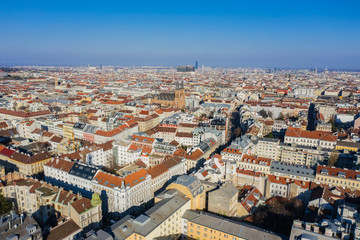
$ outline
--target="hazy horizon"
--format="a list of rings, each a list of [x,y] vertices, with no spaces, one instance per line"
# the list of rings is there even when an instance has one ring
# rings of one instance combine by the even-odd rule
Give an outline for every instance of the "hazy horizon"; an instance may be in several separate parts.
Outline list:
[[[59,2],[37,1],[8,1],[3,3],[0,12],[0,22],[3,34],[0,39],[0,65],[112,65],[163,66],[194,65],[197,59],[200,65],[226,67],[295,68],[317,68],[360,70],[360,16],[358,12],[360,1],[272,1],[257,1],[256,3],[247,1],[232,1],[221,3],[214,1],[185,1],[178,3],[163,1],[134,1],[130,2],[108,1],[104,2],[92,1],[63,1]]]

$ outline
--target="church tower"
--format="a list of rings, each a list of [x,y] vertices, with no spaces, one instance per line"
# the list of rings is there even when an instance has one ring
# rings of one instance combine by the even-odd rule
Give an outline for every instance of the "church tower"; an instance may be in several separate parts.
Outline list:
[[[185,94],[184,83],[183,79],[182,79],[180,88],[179,86],[178,88],[178,84],[177,82],[177,87],[175,91],[175,106],[176,106],[180,109],[184,109],[185,107]]]

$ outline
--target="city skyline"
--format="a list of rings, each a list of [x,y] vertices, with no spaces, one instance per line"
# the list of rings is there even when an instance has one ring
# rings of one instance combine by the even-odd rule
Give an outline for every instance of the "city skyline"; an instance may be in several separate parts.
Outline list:
[[[65,1],[59,3],[15,1],[3,3],[0,16],[0,22],[3,27],[3,33],[0,42],[0,65],[133,65],[172,66],[194,64],[197,59],[200,65],[228,67],[322,68],[352,70],[359,70],[360,48],[358,43],[360,36],[360,17],[357,11],[359,3],[355,1],[338,2],[334,1],[300,2],[278,1],[269,3],[261,0],[257,4],[246,2],[236,2],[222,3],[197,1],[196,3],[184,2],[176,4],[163,1],[122,3],[114,2],[101,3],[93,1],[79,1],[72,3]]]

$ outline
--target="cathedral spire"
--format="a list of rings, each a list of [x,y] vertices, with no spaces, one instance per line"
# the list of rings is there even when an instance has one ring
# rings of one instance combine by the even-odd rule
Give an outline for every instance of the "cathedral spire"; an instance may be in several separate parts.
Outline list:
[[[177,78],[176,80],[176,90],[180,89],[179,88],[179,82]]]

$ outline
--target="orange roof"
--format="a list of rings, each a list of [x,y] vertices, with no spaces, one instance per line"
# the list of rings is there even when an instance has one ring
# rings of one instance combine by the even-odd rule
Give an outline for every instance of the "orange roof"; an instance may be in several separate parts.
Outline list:
[[[241,160],[243,162],[245,162],[257,164],[270,166],[271,160],[272,159],[267,158],[259,157],[248,155],[244,155]]]
[[[138,171],[129,175],[124,178],[120,177],[121,176],[116,176],[106,173],[102,172],[98,172],[95,176],[94,178],[98,183],[99,184],[110,188],[114,188],[116,187],[121,188],[122,183],[123,181],[125,185],[130,185],[128,186],[132,187],[145,180],[147,175],[149,175],[149,173],[144,169],[142,169]]]
[[[320,131],[313,131],[303,130],[300,128],[298,128],[288,127],[285,136],[292,137],[307,138],[314,139],[318,139],[324,141],[329,141],[333,142],[337,140],[337,136],[335,136],[328,132]]]

